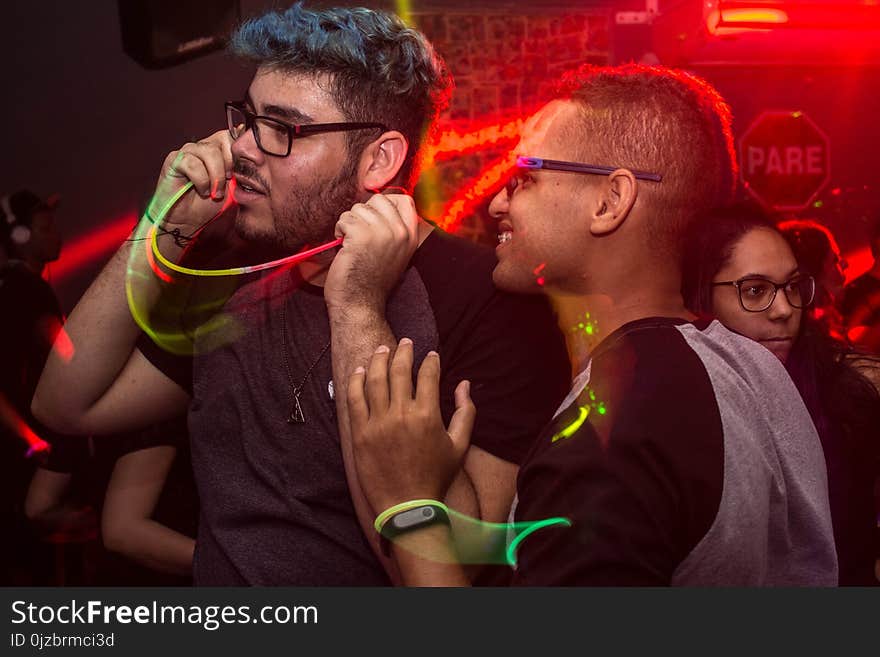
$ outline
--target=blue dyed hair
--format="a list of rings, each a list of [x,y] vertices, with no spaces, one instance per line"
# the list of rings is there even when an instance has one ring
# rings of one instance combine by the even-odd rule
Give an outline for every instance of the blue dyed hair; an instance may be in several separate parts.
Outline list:
[[[230,45],[232,53],[259,66],[308,75],[329,75],[331,96],[348,121],[379,122],[402,133],[409,143],[409,149],[398,179],[410,188],[418,174],[417,155],[424,137],[439,113],[446,106],[452,87],[452,79],[445,66],[423,34],[406,26],[400,18],[392,13],[363,8],[306,9],[299,2],[285,11],[272,11],[244,23],[233,36]],[[354,159],[376,134],[359,131],[347,134],[350,155]]]

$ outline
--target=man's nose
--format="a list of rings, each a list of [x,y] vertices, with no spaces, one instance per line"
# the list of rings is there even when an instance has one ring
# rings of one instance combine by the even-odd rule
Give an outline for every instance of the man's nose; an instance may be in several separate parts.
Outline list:
[[[245,158],[257,164],[262,163],[263,158],[263,154],[257,145],[255,135],[253,129],[247,129],[236,139],[231,143],[231,151],[234,159]]]
[[[495,195],[489,205],[488,209],[490,216],[497,219],[506,214],[509,208],[510,195],[508,192],[506,187],[504,187]]]

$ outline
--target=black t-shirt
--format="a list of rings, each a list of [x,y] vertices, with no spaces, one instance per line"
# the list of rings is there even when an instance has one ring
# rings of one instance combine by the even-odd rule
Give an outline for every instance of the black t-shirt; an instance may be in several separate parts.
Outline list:
[[[519,472],[515,518],[518,523],[565,516],[572,524],[542,527],[521,541],[513,583],[525,585],[684,585],[688,586],[835,585],[837,572],[821,445],[805,406],[779,361],[760,345],[728,331],[717,323],[694,325],[676,319],[648,318],[627,324],[602,340],[593,353],[589,369],[579,376],[559,415],[545,429]]]
[[[114,468],[121,457],[143,450],[163,446],[175,447],[175,458],[167,475],[152,515],[152,520],[189,537],[196,537],[198,517],[198,499],[192,471],[189,443],[185,416],[159,423],[137,431],[93,437],[76,436],[62,437],[41,465],[45,469],[72,475],[69,487],[65,493],[65,499],[73,504],[93,508],[96,518],[101,519],[108,484]],[[93,574],[89,584],[104,586],[185,586],[190,584],[192,578],[163,573],[140,565],[124,556],[103,550],[91,554]]]
[[[175,447],[175,455],[152,514],[153,521],[191,538],[196,537],[198,518],[198,498],[192,470],[189,443],[185,416],[159,423],[142,430],[127,433],[96,437],[93,459],[87,467],[88,476],[81,478],[85,496],[90,499],[100,517],[109,479],[119,459],[142,450],[164,446]],[[97,574],[97,585],[134,586],[189,586],[193,578],[160,572],[141,565],[122,555],[108,553],[103,555]]]
[[[526,539],[519,550],[518,585],[669,585],[674,570],[709,528],[720,503],[723,469],[722,425],[709,378],[697,355],[688,350],[672,323],[643,322],[643,331],[628,325],[602,341],[592,355],[589,386],[544,431],[519,475],[517,520],[530,520],[564,515],[574,522],[571,528],[546,528]],[[677,501],[668,505],[667,495]]]
[[[10,550],[25,549],[22,513],[24,498],[35,467],[35,459],[24,457],[28,449],[27,435],[35,435],[53,444],[63,440],[34,420],[30,410],[31,400],[51,346],[52,331],[63,319],[57,300],[49,284],[22,264],[14,262],[0,268],[0,313],[4,319],[0,323],[0,393],[27,427],[19,425],[17,430],[10,429],[6,422],[0,422],[0,496],[2,500],[2,517],[0,521],[11,540],[3,542],[3,556]]]
[[[60,324],[63,318],[59,305],[52,289],[47,282],[21,264],[11,264],[0,269],[0,305],[4,318],[0,325],[0,381],[0,390],[12,403],[18,411],[29,415],[30,402],[52,344],[52,327]]]
[[[197,355],[191,360],[172,356],[143,339],[138,347],[154,365],[193,394],[189,418],[196,478],[202,507],[195,563],[196,583],[235,585],[383,585],[389,582],[359,527],[345,478],[330,384],[332,375],[330,354],[317,358],[329,342],[329,324],[322,289],[300,282],[284,271],[250,281],[225,304],[226,319],[196,333]],[[441,405],[446,422],[454,410],[453,388],[463,379],[471,380],[471,393],[478,410],[472,443],[501,458],[518,463],[567,390],[571,372],[563,340],[546,299],[498,292],[490,279],[495,260],[491,250],[436,231],[425,240],[386,305],[386,317],[396,338],[409,337],[414,341],[416,364],[433,348],[442,356]],[[291,378],[297,384],[305,377],[301,403],[306,424],[289,424]],[[281,332],[281,304],[285,304],[288,332],[286,341]]]

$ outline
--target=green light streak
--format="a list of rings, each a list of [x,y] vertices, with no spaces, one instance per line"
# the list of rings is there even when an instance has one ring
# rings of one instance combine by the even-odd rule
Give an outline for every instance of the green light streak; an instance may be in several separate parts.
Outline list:
[[[516,551],[521,543],[529,536],[535,532],[545,527],[554,526],[559,526],[572,527],[571,521],[566,518],[559,517],[555,517],[532,523],[524,529],[509,543],[506,555],[507,563],[513,567],[516,563]]]
[[[579,417],[566,427],[556,434],[551,439],[551,443],[555,443],[559,440],[568,438],[576,432],[583,424],[590,412],[590,407],[586,406],[581,406],[579,409]]]
[[[449,559],[447,546],[439,547],[436,552],[421,545],[416,553],[405,540],[406,534],[389,539],[403,549],[409,551],[426,560],[445,563],[474,564],[515,565],[516,550],[525,538],[539,529],[549,526],[571,526],[571,521],[562,517],[555,517],[534,521],[524,521],[513,523],[499,523],[485,522],[458,512],[453,509],[447,509],[455,558]]]
[[[396,9],[395,13],[408,25],[412,27],[411,6],[409,0],[396,0]]]
[[[189,281],[165,279],[169,282],[162,287],[160,299],[156,304],[149,300],[155,293],[154,283],[159,275],[154,269],[156,263],[150,263],[151,252],[155,253],[155,242],[156,228],[162,222],[169,211],[192,186],[191,182],[183,186],[156,212],[156,196],[151,200],[132,238],[134,242],[129,255],[125,285],[126,298],[132,318],[138,325],[158,346],[171,353],[179,355],[192,355],[195,350],[193,334],[216,333],[223,331],[223,341],[229,342],[242,335],[242,330],[230,315],[219,312],[235,288],[235,283],[218,281],[218,286],[206,292],[208,300],[196,305],[189,304],[193,283]],[[188,322],[194,329],[191,334],[181,330],[185,307],[188,314],[204,316],[206,320]]]

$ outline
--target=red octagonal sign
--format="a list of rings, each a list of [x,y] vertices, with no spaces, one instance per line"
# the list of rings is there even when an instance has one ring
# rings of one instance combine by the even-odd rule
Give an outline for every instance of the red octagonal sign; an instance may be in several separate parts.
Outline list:
[[[830,146],[828,138],[806,114],[796,111],[769,111],[760,114],[744,133],[740,141],[740,171],[745,188],[759,201],[766,206],[776,210],[795,211],[807,208],[830,178]]]

